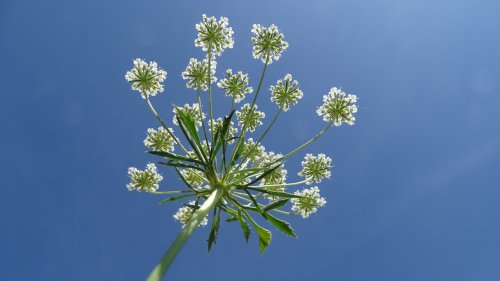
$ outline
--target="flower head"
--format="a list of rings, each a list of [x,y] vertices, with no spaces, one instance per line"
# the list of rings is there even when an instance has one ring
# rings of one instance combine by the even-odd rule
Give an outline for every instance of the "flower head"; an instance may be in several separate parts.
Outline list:
[[[219,118],[213,122],[208,122],[209,124],[209,130],[214,136],[216,132],[222,130],[223,126],[223,118]],[[227,134],[225,137],[229,144],[234,142],[234,135],[238,132],[238,128],[234,127],[234,123],[230,120],[228,131],[227,129]],[[212,123],[214,128],[213,130],[212,128]]]
[[[255,36],[251,38],[253,45],[253,57],[256,59],[261,59],[265,63],[271,64],[274,60],[278,61],[283,51],[288,48],[288,43],[283,40],[284,36],[282,33],[280,33],[277,26],[273,25],[267,28],[262,26],[259,24],[254,24],[251,31]]]
[[[237,103],[244,99],[245,95],[250,93],[253,91],[253,87],[248,87],[248,74],[243,74],[240,70],[237,74],[233,74],[231,69],[226,70],[226,77],[220,80],[217,84],[218,87],[226,91],[226,96],[231,96],[235,100],[233,101]]]
[[[200,61],[194,58],[191,58],[188,65],[186,69],[182,74],[182,78],[189,81],[186,84],[187,87],[197,90],[200,89],[204,91],[208,89],[209,64],[207,59]],[[210,64],[210,82],[212,83],[216,82],[217,78],[215,77],[216,67],[217,62],[212,60]]]
[[[163,180],[163,178],[157,171],[156,165],[152,163],[148,163],[144,171],[139,170],[133,166],[128,169],[128,174],[131,179],[131,183],[127,184],[127,188],[131,191],[135,189],[140,192],[142,191],[151,192],[156,191],[159,187],[159,182]]]
[[[161,84],[166,78],[167,72],[164,70],[158,68],[157,63],[152,61],[148,64],[143,60],[139,58],[134,60],[134,66],[131,70],[126,73],[125,78],[127,81],[132,82],[132,89],[139,91],[144,99],[148,96],[153,96],[164,91],[163,84]]]
[[[346,93],[335,87],[332,87],[328,95],[324,95],[323,100],[324,104],[318,108],[316,112],[319,116],[323,116],[323,120],[329,122],[333,122],[334,126],[339,126],[343,123],[346,123],[350,125],[353,125],[355,121],[353,114],[357,112],[357,104],[356,106],[357,99],[357,95],[346,95]]]
[[[261,157],[254,162],[254,166],[261,168],[265,167],[274,170],[262,178],[261,186],[265,186],[265,189],[272,191],[284,191],[284,186],[286,179],[287,171],[284,167],[283,163],[278,160],[284,156],[281,154],[277,154],[273,152],[264,152]],[[267,199],[274,200],[278,199],[278,197],[273,195],[267,194],[263,194]]]
[[[311,154],[306,154],[305,159],[301,162],[303,169],[297,174],[306,178],[306,184],[310,184],[314,182],[319,183],[324,178],[330,178],[331,174],[331,165],[332,159],[324,154],[318,154],[316,157]]]
[[[193,201],[190,201],[188,205],[182,207],[173,215],[174,219],[179,221],[182,225],[183,228],[189,221],[192,217],[197,208],[195,204],[197,202]],[[204,217],[203,219],[198,226],[203,226],[207,225],[208,221],[207,217]]]
[[[234,33],[231,27],[228,26],[228,19],[224,17],[220,17],[218,22],[215,17],[207,17],[204,13],[202,16],[202,21],[198,24],[196,24],[196,28],[198,32],[198,36],[195,40],[195,47],[201,47],[203,51],[210,51],[220,56],[225,48],[232,48],[234,44],[234,41],[232,37],[233,33]]]
[[[154,151],[170,152],[174,150],[175,140],[173,136],[163,127],[159,127],[158,130],[151,128],[147,129],[147,136],[144,141],[144,145]],[[168,129],[172,132],[171,128]]]
[[[243,149],[241,155],[242,158],[247,159],[250,161],[254,162],[258,159],[262,158],[265,151],[265,147],[264,146],[260,144],[256,145],[256,144],[253,139],[254,138],[249,138],[244,144]]]
[[[181,111],[182,112],[187,116],[192,119],[196,126],[201,126],[202,124],[202,119],[206,118],[205,117],[205,114],[201,111],[198,103],[195,103],[190,106],[189,104],[186,104],[182,107],[174,107],[173,111],[175,115],[176,113],[177,115],[177,110]],[[175,125],[179,125],[176,114],[173,118],[173,122]]]
[[[206,180],[202,172],[198,170],[187,168],[188,169],[184,169],[180,170],[180,172],[185,181],[190,185],[194,187],[201,187],[201,186]]]
[[[252,109],[249,103],[246,103],[241,109],[241,111],[236,111],[239,126],[243,128],[248,131],[253,132],[255,131],[256,127],[257,127],[263,124],[262,123],[261,119],[265,117],[265,113],[263,112],[257,111],[257,105],[254,105],[253,110]]]
[[[271,86],[270,91],[272,92],[271,101],[275,102],[279,107],[285,111],[289,109],[290,105],[293,105],[297,103],[299,98],[300,100],[303,96],[303,92],[298,88],[298,82],[292,78],[292,74],[287,74],[283,80],[278,80],[276,86]]]
[[[292,211],[297,214],[301,215],[304,218],[308,218],[309,216],[317,211],[319,207],[323,207],[326,203],[325,198],[321,197],[319,192],[319,188],[316,186],[310,188],[299,191],[294,192],[295,195],[302,196],[302,198],[293,198],[290,200],[292,204]]]

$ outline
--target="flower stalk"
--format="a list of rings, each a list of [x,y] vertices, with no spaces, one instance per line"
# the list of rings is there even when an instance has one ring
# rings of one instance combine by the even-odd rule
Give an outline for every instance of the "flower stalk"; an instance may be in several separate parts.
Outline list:
[[[157,281],[161,280],[165,273],[168,269],[172,263],[179,252],[183,247],[194,231],[198,226],[201,222],[208,214],[219,202],[224,192],[223,188],[220,187],[215,189],[203,204],[199,208],[193,215],[189,222],[185,225],[174,241],[164,255],[160,261],[154,268],[148,277],[146,281]]]

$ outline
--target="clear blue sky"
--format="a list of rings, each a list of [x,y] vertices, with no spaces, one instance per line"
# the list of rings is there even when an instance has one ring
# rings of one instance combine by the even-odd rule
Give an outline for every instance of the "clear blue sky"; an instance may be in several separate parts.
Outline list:
[[[180,75],[190,58],[204,56],[193,44],[201,14],[228,17],[235,32],[235,48],[224,53],[218,64],[218,73],[227,68],[249,72],[254,86],[263,64],[251,57],[250,31],[252,23],[278,24],[290,46],[278,63],[270,65],[265,88],[289,72],[300,82],[305,98],[282,118],[265,143],[269,149],[285,152],[306,140],[325,124],[314,112],[329,88],[335,85],[361,97],[357,125],[333,130],[307,151],[328,153],[335,161],[331,179],[320,186],[329,204],[307,220],[291,218],[299,239],[292,239],[274,231],[273,242],[263,257],[259,254],[255,237],[247,245],[236,225],[223,224],[218,243],[209,255],[206,250],[207,227],[196,232],[172,267],[167,280],[334,280],[338,281],[395,280],[500,280],[500,81],[500,2],[483,0],[355,1],[196,1],[14,1],[0,1],[0,59],[1,101],[0,280],[143,280],[181,228],[172,218],[179,204],[158,205],[159,197],[126,191],[128,166],[142,167],[156,158],[146,155],[142,142],[147,128],[158,126],[142,100],[123,78],[135,57],[156,61],[168,71],[165,93],[153,99],[161,114],[170,121],[171,105],[194,101],[194,92],[185,88]],[[275,109],[266,91],[258,105],[271,116]],[[296,177],[302,154],[286,162],[292,179]],[[173,172],[162,170],[166,182],[177,183]]]

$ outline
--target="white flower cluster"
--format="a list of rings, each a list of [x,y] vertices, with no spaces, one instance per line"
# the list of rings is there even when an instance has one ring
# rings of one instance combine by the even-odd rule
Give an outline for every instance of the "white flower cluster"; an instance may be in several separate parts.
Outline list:
[[[246,131],[254,132],[257,127],[263,124],[261,120],[263,118],[265,118],[265,113],[257,110],[257,105],[254,105],[253,110],[252,110],[251,106],[248,102],[247,104],[243,105],[241,109],[240,110],[242,111],[236,111],[239,126]]]
[[[323,178],[330,178],[331,174],[331,167],[332,159],[321,153],[316,156],[311,154],[307,154],[301,164],[303,169],[297,174],[306,178],[306,184],[312,184],[313,182],[320,183]]]
[[[278,153],[270,152],[264,152],[261,157],[257,159],[254,163],[254,167],[262,167],[273,168],[278,165],[278,167],[264,177],[261,182],[260,186],[266,186],[266,189],[272,191],[284,191],[284,185],[286,181],[287,171],[284,167],[283,163],[278,161],[283,155]],[[264,194],[264,198],[265,197],[271,200],[279,199],[279,197],[268,194]]]
[[[292,74],[287,74],[283,79],[278,80],[276,86],[271,86],[270,90],[272,94],[271,101],[275,102],[283,111],[287,112],[290,106],[291,105],[297,104],[298,100],[303,97],[303,93],[298,87],[298,82],[292,78]]]
[[[231,27],[228,26],[228,19],[225,17],[220,17],[218,22],[215,17],[207,17],[204,13],[202,16],[202,21],[198,24],[196,24],[196,28],[198,32],[198,36],[195,40],[195,47],[201,47],[203,51],[210,51],[220,56],[225,48],[232,48],[234,44],[234,41],[232,37],[233,33],[234,33]]]
[[[182,107],[174,107],[173,112],[174,113],[173,122],[175,125],[179,125],[175,114],[177,114],[177,110],[181,111],[184,114],[192,119],[196,126],[198,126],[198,127],[202,125],[202,119],[205,119],[205,115],[204,113],[200,111],[199,103],[195,103],[190,106],[189,104],[186,104]]]
[[[294,192],[295,195],[302,196],[302,198],[293,198],[290,200],[292,204],[292,211],[297,214],[301,215],[303,218],[307,218],[318,210],[318,208],[323,207],[326,203],[326,199],[322,197],[321,198],[319,188],[316,186],[310,188],[299,191]]]
[[[140,192],[142,191],[151,192],[156,191],[159,187],[159,182],[163,180],[163,177],[158,173],[157,168],[154,163],[148,163],[145,170],[141,171],[134,167],[130,167],[128,170],[128,174],[131,179],[131,183],[127,184],[127,188],[131,191],[135,189]]]
[[[209,63],[207,58],[199,62],[196,58],[191,58],[188,65],[186,69],[182,74],[182,78],[189,81],[186,84],[187,87],[197,90],[201,90],[206,91],[208,88],[208,77],[210,76],[210,82],[213,83],[217,81],[217,78],[215,77],[216,67],[216,61],[211,60],[210,65],[210,74],[209,73]]]
[[[163,84],[162,84],[166,78],[167,72],[164,70],[158,68],[157,63],[152,61],[148,64],[143,60],[138,58],[133,61],[135,67],[126,73],[125,78],[128,81],[132,83],[132,89],[139,91],[144,99],[148,96],[153,96],[164,91]]]
[[[278,61],[283,51],[288,48],[288,43],[284,41],[284,35],[278,31],[278,27],[274,25],[274,24],[267,28],[258,24],[254,24],[251,31],[255,36],[251,38],[253,45],[253,57],[256,59],[261,59],[265,63],[271,64],[274,60]]]
[[[253,139],[254,138],[249,138],[245,143],[242,151],[241,156],[249,161],[255,162],[258,159],[260,159],[265,151],[265,147],[264,146],[260,144],[256,145],[256,144]]]
[[[198,170],[187,168],[188,169],[184,169],[180,170],[180,172],[185,181],[191,186],[196,187],[194,188],[199,188],[206,180],[202,172]]]
[[[255,90],[249,85],[249,75],[241,71],[226,70],[224,77],[218,80],[216,76],[217,58],[228,48],[234,46],[233,31],[225,17],[216,18],[203,15],[200,23],[196,24],[197,37],[193,43],[205,52],[205,59],[191,58],[182,75],[187,87],[199,93],[197,102],[174,107],[173,125],[181,126],[183,137],[182,141],[173,135],[173,129],[168,127],[155,110],[148,98],[164,91],[163,84],[168,74],[153,61],[148,63],[140,58],[134,60],[134,67],[126,73],[125,77],[147,102],[152,112],[163,126],[156,129],[149,127],[144,143],[149,153],[162,157],[164,165],[174,167],[186,188],[155,193],[163,179],[155,164],[148,163],[143,171],[131,166],[127,171],[131,181],[126,185],[129,190],[145,191],[160,195],[169,195],[165,202],[181,199],[187,200],[196,199],[184,205],[172,216],[185,228],[195,214],[196,221],[201,220],[198,226],[208,225],[208,212],[212,210],[218,214],[225,212],[229,215],[228,221],[239,221],[248,241],[248,226],[253,226],[257,231],[261,253],[272,239],[267,230],[263,232],[247,211],[259,212],[272,224],[287,235],[296,236],[287,222],[282,223],[271,213],[296,214],[306,219],[326,204],[325,198],[321,197],[319,188],[313,185],[331,177],[332,159],[324,154],[306,154],[301,164],[302,168],[297,174],[305,179],[287,183],[288,172],[285,168],[285,160],[310,144],[332,127],[345,124],[353,125],[356,120],[354,116],[358,109],[356,95],[347,94],[334,86],[323,98],[323,104],[317,108],[316,113],[329,123],[314,137],[285,155],[266,150],[261,142],[274,124],[281,112],[290,110],[304,95],[297,82],[289,73],[269,87],[271,102],[277,104],[279,109],[273,120],[256,141],[251,137],[259,126],[263,125],[264,112],[257,110],[257,96],[262,88],[267,66],[278,60],[289,45],[276,25],[264,26],[255,23],[251,30],[252,56],[265,64],[252,102],[238,105],[238,110],[234,111],[236,105]],[[230,114],[233,119],[215,118],[221,111],[213,106],[214,102],[212,92],[215,82],[220,91],[232,99]],[[209,91],[207,107],[208,122],[202,108],[202,98],[199,91]],[[218,232],[219,224],[215,219],[209,238],[209,249],[215,239],[213,234]],[[292,203],[291,213],[281,209],[288,202]],[[228,128],[223,138],[219,137],[227,119]],[[289,189],[305,184],[307,188],[296,191]],[[192,231],[193,223],[183,230]]]
[[[174,150],[175,140],[169,132],[163,127],[159,127],[158,130],[151,128],[147,129],[147,136],[144,141],[144,145],[148,148],[152,149],[153,151],[157,151],[170,152]],[[171,128],[168,129],[172,132]]]
[[[248,74],[244,74],[240,71],[233,75],[232,69],[228,69],[226,72],[226,77],[220,80],[217,84],[217,86],[225,91],[226,96],[230,96],[233,97],[235,103],[238,103],[243,100],[246,94],[250,94],[253,90],[253,88],[248,86],[249,81]]]
[[[194,213],[196,210],[195,205],[195,201],[190,201],[187,206],[182,207],[178,210],[176,214],[173,215],[174,219],[179,221],[182,225],[183,228],[189,221],[192,217]],[[208,220],[205,216],[198,226],[204,226],[208,224]]]
[[[215,135],[217,131],[218,131],[222,130],[223,124],[223,120],[222,118],[218,118],[213,122],[208,122],[209,124],[209,132]],[[228,143],[233,143],[234,141],[235,134],[238,132],[238,128],[234,127],[234,123],[232,121],[229,123],[229,127],[225,139],[226,139]],[[214,128],[213,130],[212,128],[212,123]]]
[[[318,108],[316,112],[319,116],[323,116],[323,120],[329,122],[333,122],[334,126],[339,126],[343,123],[346,123],[350,125],[353,125],[355,121],[355,118],[353,114],[357,112],[357,96],[352,94],[346,95],[346,93],[336,87],[332,87],[328,95],[323,95],[323,100],[324,104]]]

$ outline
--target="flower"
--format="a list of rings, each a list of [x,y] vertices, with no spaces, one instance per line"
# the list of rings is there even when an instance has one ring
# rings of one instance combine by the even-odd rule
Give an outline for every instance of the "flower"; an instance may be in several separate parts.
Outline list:
[[[205,155],[209,155],[209,154],[211,146],[211,142],[206,141],[202,141],[201,143],[201,147],[202,151],[197,150]],[[197,153],[193,150],[191,150],[187,152],[186,156],[189,158],[194,159],[199,161],[203,161],[204,160],[202,156],[202,158],[199,158]]]
[[[218,131],[222,130],[223,126],[223,118],[219,118],[213,122],[209,122],[209,132],[215,135],[217,131]],[[238,128],[234,127],[234,124],[231,120],[226,134],[225,139],[228,143],[233,143],[234,141],[234,135],[238,132]],[[213,126],[215,130],[212,129],[212,123],[213,125]]]
[[[185,84],[188,88],[192,88],[196,90],[200,89],[204,91],[208,90],[208,80],[209,70],[208,72],[209,67],[207,58],[201,61],[201,62],[194,58],[191,58],[188,65],[186,69],[182,74],[182,78],[189,81]],[[213,83],[217,81],[217,78],[215,77],[216,67],[217,62],[212,60],[210,64],[210,82]]]
[[[295,195],[302,196],[301,198],[293,198],[290,200],[292,204],[292,211],[297,214],[301,215],[303,218],[307,218],[313,213],[317,212],[318,208],[322,207],[326,204],[326,200],[320,196],[319,190],[320,189],[316,186],[310,188],[299,191],[294,192]]]
[[[254,24],[251,32],[255,34],[255,36],[251,38],[253,45],[253,57],[256,59],[261,59],[265,63],[271,64],[274,60],[278,61],[283,51],[288,48],[288,43],[283,40],[284,36],[283,34],[279,32],[278,27],[273,24],[268,28],[264,27],[259,24]]]
[[[231,27],[228,26],[228,19],[225,17],[220,17],[218,23],[215,17],[207,17],[204,13],[202,16],[202,21],[198,24],[196,24],[196,28],[198,32],[198,36],[195,40],[195,47],[201,47],[203,51],[210,51],[220,56],[225,48],[232,48],[234,44],[234,41],[232,37],[233,33],[234,33]]]
[[[132,89],[140,92],[142,97],[145,99],[149,96],[153,96],[164,91],[163,84],[161,84],[166,78],[167,72],[164,70],[158,68],[157,63],[153,61],[148,64],[143,60],[137,57],[133,62],[135,67],[126,73],[125,78],[127,81],[132,82]]]
[[[188,205],[185,206],[180,208],[173,216],[175,220],[177,220],[181,223],[183,228],[186,225],[192,217],[198,206],[197,205],[195,201],[190,201]],[[203,220],[199,223],[198,227],[200,226],[204,226],[208,224],[208,221],[207,216],[203,218]]]
[[[180,107],[174,106],[173,113],[175,114],[173,118],[173,122],[175,125],[179,125],[177,118],[177,110],[181,111],[182,112],[187,116],[192,119],[196,126],[201,126],[202,124],[202,119],[206,118],[205,117],[205,114],[201,111],[198,103],[195,103],[190,106],[189,104],[186,104],[182,107]]]
[[[253,162],[262,157],[263,157],[263,153],[265,152],[265,147],[262,145],[258,145],[254,142],[253,138],[249,138],[244,144],[241,156],[244,159],[248,159],[248,160]]]
[[[282,162],[277,160],[284,156],[281,154],[277,154],[273,152],[264,152],[261,157],[257,159],[254,163],[255,167],[263,168],[265,167],[270,169],[275,168],[274,170],[262,178],[260,185],[265,187],[266,190],[273,191],[277,191],[281,192],[284,191],[284,185],[286,180],[287,172]],[[268,194],[264,194],[264,197],[271,200],[276,200],[280,197]]]
[[[250,93],[253,91],[253,87],[248,87],[248,74],[243,74],[240,70],[237,74],[233,74],[231,69],[226,70],[226,78],[221,79],[217,84],[218,87],[226,91],[226,96],[232,96],[235,102],[237,103],[244,99],[245,95]]]
[[[254,105],[253,110],[251,108],[250,104],[248,103],[241,108],[241,111],[236,111],[239,126],[248,131],[253,132],[255,131],[256,127],[257,127],[263,124],[262,123],[261,119],[265,117],[265,113],[263,112],[257,111],[257,105]]]
[[[271,86],[270,91],[272,92],[271,101],[275,102],[279,107],[285,111],[287,111],[291,105],[297,104],[298,100],[303,97],[303,93],[298,87],[298,82],[295,80],[291,80],[293,79],[291,74],[287,74],[283,80],[278,80],[276,86]]]
[[[324,154],[318,154],[316,157],[311,154],[306,154],[305,158],[301,163],[303,169],[297,174],[306,178],[306,184],[310,184],[314,182],[320,183],[323,178],[330,178],[331,174],[331,165],[332,159]]]
[[[170,127],[167,131],[164,127],[159,127],[158,130],[151,128],[147,129],[147,136],[144,141],[144,145],[154,151],[170,152],[174,150],[174,147],[176,140],[170,132],[172,132],[172,129]]]
[[[334,126],[339,126],[343,123],[346,123],[350,125],[354,125],[355,117],[352,115],[357,112],[357,96],[350,94],[346,96],[346,93],[335,87],[332,87],[328,95],[323,95],[323,100],[324,104],[318,108],[316,112],[319,116],[323,116],[323,120],[329,122],[333,122]]]
[[[180,172],[185,181],[190,185],[194,187],[200,187],[206,180],[202,172],[194,169],[189,168],[180,170]]]
[[[142,191],[151,192],[156,191],[159,187],[159,182],[163,180],[163,178],[157,171],[156,165],[152,163],[148,163],[144,171],[139,170],[133,166],[128,169],[128,174],[131,179],[131,183],[127,184],[127,188],[131,191],[135,189],[140,192]]]

